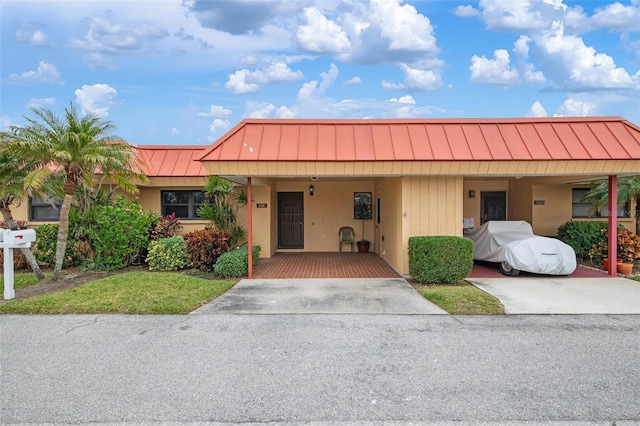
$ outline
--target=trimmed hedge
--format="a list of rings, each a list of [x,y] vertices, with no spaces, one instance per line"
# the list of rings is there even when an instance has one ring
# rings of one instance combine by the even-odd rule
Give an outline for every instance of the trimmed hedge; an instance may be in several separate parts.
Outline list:
[[[224,278],[239,277],[244,277],[248,275],[248,251],[247,246],[244,246],[222,254],[218,259],[214,267],[214,273],[219,276]],[[253,246],[252,259],[252,263],[254,266],[257,264],[261,250],[261,246]]]
[[[472,240],[466,238],[453,236],[421,236],[409,238],[409,272],[413,279],[421,283],[456,283],[467,277],[471,272],[473,265],[473,257],[474,245]]]
[[[581,260],[589,260],[589,252],[594,245],[606,242],[606,235],[602,232],[608,228],[608,222],[596,221],[569,221],[562,224],[558,229],[557,238],[570,246],[574,249],[577,258]]]

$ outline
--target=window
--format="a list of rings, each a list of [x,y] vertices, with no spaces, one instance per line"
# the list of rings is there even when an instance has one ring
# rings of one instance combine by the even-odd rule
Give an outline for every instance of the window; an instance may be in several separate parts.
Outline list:
[[[199,219],[200,217],[197,212],[199,208],[205,201],[204,191],[200,190],[181,190],[177,191],[161,191],[162,205],[161,207],[163,216],[170,215],[173,213],[180,219]]]
[[[572,218],[584,218],[607,217],[609,216],[608,207],[606,206],[596,209],[588,202],[583,201],[583,197],[589,192],[589,188],[574,188],[572,191]],[[622,203],[618,204],[617,217],[629,218],[629,203]]]
[[[60,210],[62,202],[55,197],[33,196],[29,198],[29,216],[31,221],[39,222],[40,221],[59,221]]]
[[[358,219],[367,220],[373,218],[372,211],[372,196],[371,192],[355,192],[354,195],[354,219]]]

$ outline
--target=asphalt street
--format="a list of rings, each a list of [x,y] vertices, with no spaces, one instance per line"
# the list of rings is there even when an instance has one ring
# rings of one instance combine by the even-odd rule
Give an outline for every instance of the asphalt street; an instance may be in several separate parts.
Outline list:
[[[175,316],[0,316],[0,423],[131,424],[169,423],[296,424],[458,424],[567,424],[640,425],[640,315],[519,316],[379,315],[215,315]]]

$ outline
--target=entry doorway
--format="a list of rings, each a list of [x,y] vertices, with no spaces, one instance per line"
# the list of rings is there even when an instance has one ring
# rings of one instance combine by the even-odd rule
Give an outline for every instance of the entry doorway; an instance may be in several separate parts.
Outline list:
[[[481,225],[489,221],[502,221],[506,220],[506,191],[483,191],[481,194]]]
[[[303,192],[278,192],[277,196],[278,200],[278,249],[304,249],[304,217]]]

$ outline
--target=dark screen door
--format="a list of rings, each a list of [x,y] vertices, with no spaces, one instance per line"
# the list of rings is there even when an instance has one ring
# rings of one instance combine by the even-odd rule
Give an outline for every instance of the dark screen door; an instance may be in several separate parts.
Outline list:
[[[488,221],[498,220],[502,221],[506,220],[506,191],[488,191],[486,192],[481,192],[481,224],[482,224]]]
[[[304,222],[303,199],[303,192],[278,192],[278,248],[289,249],[300,249],[304,248]]]

